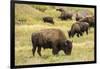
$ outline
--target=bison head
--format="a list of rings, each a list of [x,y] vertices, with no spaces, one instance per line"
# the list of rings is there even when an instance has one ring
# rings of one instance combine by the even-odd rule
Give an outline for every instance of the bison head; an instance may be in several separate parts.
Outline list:
[[[68,40],[66,40],[65,43],[64,53],[67,55],[70,55],[72,50],[72,41]]]
[[[67,32],[69,33],[68,34],[69,38],[74,37],[75,33],[71,30]]]

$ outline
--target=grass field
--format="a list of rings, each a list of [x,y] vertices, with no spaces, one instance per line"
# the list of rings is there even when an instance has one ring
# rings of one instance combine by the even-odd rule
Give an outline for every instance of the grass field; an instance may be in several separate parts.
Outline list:
[[[94,59],[94,28],[90,28],[89,33],[87,36],[85,32],[83,36],[79,38],[75,36],[74,38],[69,38],[67,32],[70,29],[71,25],[76,21],[74,20],[61,21],[61,20],[57,18],[59,13],[60,12],[56,12],[56,9],[55,11],[53,6],[52,8],[48,7],[51,9],[48,9],[44,12],[38,11],[40,10],[35,9],[36,6],[20,4],[16,4],[15,7],[16,5],[15,12],[15,64],[18,65],[24,65],[35,64],[39,64],[56,63],[72,62],[89,61],[93,61]],[[62,52],[64,51],[60,51],[58,55],[56,56],[52,55],[52,50],[50,49],[43,50],[43,48],[41,52],[42,52],[42,57],[40,57],[37,53],[36,51],[35,56],[32,55],[32,49],[31,36],[32,32],[36,32],[42,29],[46,29],[48,28],[54,28],[61,29],[69,40],[73,40],[73,45],[72,54],[68,56],[67,56]],[[53,17],[54,17],[54,21],[55,23],[54,25],[46,23],[43,23],[43,21],[41,19],[45,14],[50,15]],[[90,13],[94,10],[89,8],[90,12],[89,10]],[[22,20],[23,22],[19,21]],[[47,6],[46,8],[48,8]]]

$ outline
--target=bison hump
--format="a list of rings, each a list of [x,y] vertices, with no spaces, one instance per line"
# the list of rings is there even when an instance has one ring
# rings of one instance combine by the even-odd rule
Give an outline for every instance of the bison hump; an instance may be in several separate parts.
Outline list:
[[[53,41],[60,40],[65,40],[66,38],[64,34],[61,30],[57,29],[44,29],[46,30],[41,30],[40,34],[41,33],[46,39]]]

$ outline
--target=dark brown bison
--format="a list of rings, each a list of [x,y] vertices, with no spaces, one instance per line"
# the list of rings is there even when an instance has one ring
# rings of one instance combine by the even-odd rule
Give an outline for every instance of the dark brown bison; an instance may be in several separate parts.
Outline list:
[[[65,35],[64,34],[61,30],[57,29],[45,29],[43,30],[42,30],[36,33],[32,33],[32,38],[33,50],[32,48],[33,56],[34,56],[36,49],[36,47],[37,49],[38,47],[37,52],[39,55],[40,57],[41,55],[41,48],[45,48],[44,49],[48,48],[52,49],[52,53],[55,55],[59,53],[58,52],[61,50],[63,50],[66,55],[70,55],[72,50],[72,42],[66,39]]]
[[[76,16],[75,20],[76,18],[76,21],[78,21],[84,17],[80,16],[77,12]]]
[[[77,22],[73,24],[70,31],[68,31],[68,36],[70,37],[74,37],[75,34],[77,34],[77,37],[82,36],[85,31],[87,35],[88,34],[89,24],[86,22]]]
[[[63,8],[58,8],[60,9],[55,9],[60,12],[61,12],[60,16],[57,18],[60,18],[62,20],[66,20],[71,19],[72,21],[72,18],[73,14],[71,13],[66,12]]]
[[[94,27],[95,25],[95,20],[94,16],[87,16],[89,17],[85,17],[79,20],[81,22],[85,22],[89,23],[90,28],[91,27]]]
[[[43,17],[43,21],[46,22],[51,23],[49,24],[54,24],[53,18],[51,17]]]

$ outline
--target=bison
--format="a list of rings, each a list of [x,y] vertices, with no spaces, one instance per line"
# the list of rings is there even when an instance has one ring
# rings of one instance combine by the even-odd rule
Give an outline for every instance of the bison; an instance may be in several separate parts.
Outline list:
[[[77,34],[77,37],[82,36],[85,31],[87,35],[88,34],[89,24],[86,22],[77,22],[73,24],[70,31],[68,31],[68,34],[69,38],[72,37],[74,37],[75,34]]]
[[[56,11],[64,12],[65,10],[63,8],[60,8],[56,9]]]
[[[60,12],[61,12],[60,16],[57,18],[60,18],[62,20],[66,20],[71,19],[72,21],[72,18],[73,14],[71,13],[66,12],[63,8],[58,8],[60,9],[55,9]]]
[[[32,50],[33,56],[34,56],[36,49],[36,47],[37,49],[38,47],[37,52],[39,55],[40,57],[41,55],[41,48],[45,49],[50,48],[48,49],[52,49],[52,51],[53,55],[57,55],[60,50],[63,50],[66,55],[70,55],[72,50],[72,41],[66,39],[65,35],[64,34],[61,30],[57,29],[46,29],[42,30],[38,31],[40,32],[32,33],[32,43],[33,47]]]
[[[53,18],[51,17],[43,17],[43,21],[46,22],[51,23],[49,24],[54,24]]]
[[[76,16],[75,20],[76,18],[76,21],[78,21],[84,17],[80,16],[77,12]]]
[[[79,20],[81,22],[85,22],[89,23],[89,27],[94,27],[95,25],[95,20],[94,16],[88,16],[86,17],[85,17]]]
[[[69,13],[62,12],[60,16],[57,18],[60,18],[62,20],[68,20],[68,19],[72,20],[72,15],[73,14]]]

